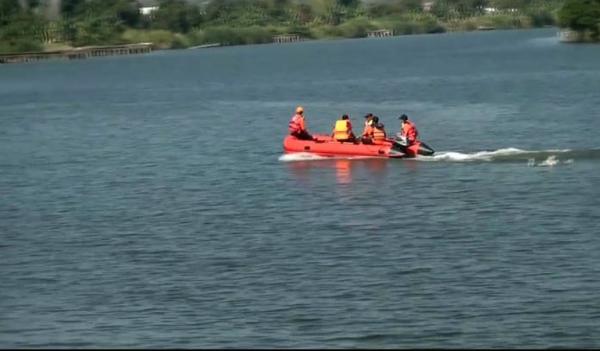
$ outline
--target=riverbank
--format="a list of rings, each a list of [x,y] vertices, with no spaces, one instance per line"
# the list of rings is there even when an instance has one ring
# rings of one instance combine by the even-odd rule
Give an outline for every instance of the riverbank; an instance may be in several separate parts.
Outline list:
[[[423,13],[418,13],[399,16],[390,16],[371,19],[364,17],[358,17],[336,25],[316,24],[300,26],[257,25],[244,27],[227,25],[210,26],[194,30],[186,34],[176,33],[164,30],[151,30],[129,29],[122,34],[122,40],[126,42],[153,42],[158,49],[173,49],[195,47],[209,44],[218,43],[223,46],[270,43],[277,42],[276,37],[292,35],[297,36],[299,40],[311,40],[357,38],[364,38],[369,37],[371,33],[378,31],[388,32],[392,35],[428,34],[450,32],[458,32],[501,29],[518,29],[537,28],[556,25],[555,19],[544,15],[520,14],[500,14],[441,19],[431,14]]]
[[[589,31],[576,31],[571,29],[565,28],[561,28],[558,33],[559,41],[566,43],[600,43],[599,38],[595,38],[593,34]]]
[[[290,42],[308,40],[329,40],[353,38],[379,37],[381,32],[388,36],[395,36],[417,34],[430,34],[450,32],[464,32],[486,30],[525,29],[552,26],[555,22],[554,17],[549,17],[519,14],[500,14],[473,16],[462,18],[451,18],[441,19],[431,14],[417,13],[398,16],[390,16],[371,19],[359,17],[344,22],[337,25],[315,24],[300,26],[280,26],[274,25],[241,27],[221,25],[192,30],[186,34],[159,29],[127,29],[114,39],[114,45],[71,47],[67,42],[57,42],[45,43],[43,51],[0,54],[0,63],[19,63],[58,58],[67,59],[74,59],[102,56],[145,53],[154,50],[197,48],[206,48],[218,46],[225,46]],[[144,45],[143,49],[138,45]]]
[[[301,36],[296,34],[292,35],[280,35],[280,34],[265,36],[263,40],[248,41],[240,40],[233,42],[227,40],[225,35],[220,38],[210,37],[221,41],[191,45],[198,41],[182,40],[183,35],[174,34],[173,36],[165,31],[128,31],[123,35],[130,40],[148,40],[145,42],[139,42],[130,44],[116,45],[73,47],[63,43],[54,43],[47,45],[45,51],[36,52],[10,53],[0,54],[0,64],[35,62],[52,59],[59,59],[68,60],[107,56],[123,55],[144,54],[159,50],[194,49],[203,49],[226,46],[262,44],[277,44],[310,40],[332,40],[386,37],[391,36],[402,36],[416,34],[436,34],[448,32],[463,32],[520,29],[514,27],[475,26],[453,26],[452,30],[426,31],[411,31],[407,33],[399,33],[394,30],[379,30],[367,31],[365,36],[323,35],[317,35]],[[573,32],[563,32],[557,34],[561,41],[573,42]],[[236,28],[221,28],[229,32],[235,32]],[[176,40],[176,44],[169,42],[170,38]],[[281,40],[282,36],[289,37],[289,40]],[[253,28],[246,28],[245,32],[250,32]],[[322,33],[328,33],[321,28]],[[382,31],[386,35],[379,35]],[[530,27],[521,29],[534,29]],[[238,39],[243,38],[237,35]]]
[[[68,49],[39,52],[16,53],[0,54],[0,64],[5,63],[21,63],[38,61],[52,59],[84,59],[92,57],[106,56],[125,55],[140,54],[152,52],[153,48],[152,43],[138,43],[134,44],[109,46],[92,46]]]
[[[469,5],[431,2],[405,4],[395,3],[371,3],[359,1],[336,2],[337,6],[325,6],[320,2],[279,1],[225,2],[218,0],[208,0],[201,6],[184,1],[168,0],[160,2],[159,6],[145,7],[135,0],[122,0],[119,7],[102,0],[82,1],[73,6],[61,8],[59,14],[49,15],[40,4],[22,7],[15,0],[4,9],[0,21],[0,52],[14,56],[23,53],[57,51],[50,46],[69,46],[60,50],[76,49],[69,47],[108,46],[142,43],[152,43],[154,49],[174,49],[270,43],[283,43],[308,40],[355,38],[484,30],[537,28],[557,25],[579,29],[579,19],[589,12],[587,6],[563,6],[565,1],[579,0],[548,0],[538,4],[517,4],[483,8],[474,3]]]
[[[82,2],[72,7],[61,8],[59,16],[46,14],[43,6],[22,7],[15,3],[2,10],[4,14],[0,20],[0,53],[12,55],[23,53],[56,51],[49,47],[59,45],[76,47],[99,46],[110,46],[140,43],[152,43],[154,49],[175,49],[206,46],[218,43],[223,46],[311,40],[355,38],[481,30],[534,28],[557,24],[556,10],[560,8],[562,0],[551,0],[542,6],[522,6],[518,8],[486,8],[428,3],[419,5],[399,6],[392,4],[368,4],[361,2],[340,2],[334,7],[321,6],[316,3],[302,4],[295,2],[270,2],[266,1],[225,3],[218,0],[209,1],[201,7],[184,1],[166,0],[153,8],[141,7],[135,0],[122,0],[122,6],[113,6],[103,0],[93,0]]]

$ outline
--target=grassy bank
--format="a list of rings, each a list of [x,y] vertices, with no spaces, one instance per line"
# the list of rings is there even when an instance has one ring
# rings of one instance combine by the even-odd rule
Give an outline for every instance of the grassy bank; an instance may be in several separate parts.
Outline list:
[[[306,39],[326,39],[359,38],[367,37],[369,31],[381,29],[387,29],[393,31],[394,35],[402,35],[436,33],[463,31],[474,31],[482,28],[505,29],[516,29],[540,27],[554,24],[554,20],[550,18],[538,20],[526,15],[508,15],[476,16],[464,18],[441,20],[432,15],[424,14],[418,14],[372,19],[358,17],[338,25],[321,24],[306,26],[258,26],[240,27],[220,25],[194,30],[186,34],[176,33],[166,30],[152,30],[128,29],[122,35],[122,42],[129,43],[152,42],[157,49],[178,49],[207,44],[218,43],[224,46],[271,43],[274,36],[284,34],[297,34]]]
[[[142,14],[137,0],[76,0],[64,2],[59,15],[53,19],[44,13],[44,8],[39,1],[27,0],[2,0],[4,4],[0,8],[0,52],[17,52],[47,50],[52,46],[63,45],[74,47],[149,42],[154,43],[156,49],[176,49],[216,43],[223,45],[241,45],[273,42],[273,37],[282,34],[296,34],[305,39],[366,38],[370,31],[384,29],[398,35],[468,31],[480,29],[506,29],[539,27],[558,24],[558,13],[564,1],[588,1],[584,0],[540,0],[536,2],[522,2],[518,4],[493,2],[500,8],[484,11],[483,4],[492,2],[435,2],[431,8],[425,9],[422,2],[411,0],[390,0],[383,2],[371,2],[356,0],[219,0],[207,0],[202,7],[192,2],[181,0],[158,0],[158,7],[150,14]],[[588,8],[570,7],[571,20],[567,23],[578,24],[582,15]]]

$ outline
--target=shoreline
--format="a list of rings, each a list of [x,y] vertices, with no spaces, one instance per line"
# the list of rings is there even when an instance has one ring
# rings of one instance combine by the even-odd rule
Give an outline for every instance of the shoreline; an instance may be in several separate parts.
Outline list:
[[[138,43],[136,44],[115,45],[97,46],[88,46],[69,49],[58,50],[38,52],[12,53],[0,54],[0,64],[19,63],[23,63],[30,62],[53,59],[66,59],[70,60],[77,59],[84,59],[92,57],[109,56],[128,55],[148,53],[153,51],[153,43]]]
[[[469,30],[449,30],[444,32],[426,33],[399,34],[385,37],[358,37],[354,38],[344,37],[302,38],[302,40],[286,43],[271,42],[246,44],[234,44],[210,43],[180,48],[167,48],[161,47],[155,43],[149,42],[130,44],[78,47],[66,49],[37,52],[11,53],[0,54],[0,64],[21,63],[35,62],[39,61],[57,59],[67,60],[84,59],[94,57],[113,56],[147,54],[154,51],[185,50],[196,50],[220,47],[246,46],[259,45],[283,45],[293,43],[306,42],[329,41],[361,39],[366,39],[375,40],[396,37],[404,37],[424,35],[434,35],[460,33],[490,32],[512,30],[524,30],[547,29],[553,28],[557,31],[556,35],[562,43],[574,43],[577,41],[571,41],[561,40],[564,32],[573,32],[567,29],[561,28],[554,26],[545,26],[543,27],[519,28],[492,28],[488,27]]]
[[[569,28],[559,28],[557,35],[558,38],[561,43],[574,44],[592,44],[596,43],[596,44],[600,43],[600,40],[594,40],[590,32],[588,31],[576,31]]]

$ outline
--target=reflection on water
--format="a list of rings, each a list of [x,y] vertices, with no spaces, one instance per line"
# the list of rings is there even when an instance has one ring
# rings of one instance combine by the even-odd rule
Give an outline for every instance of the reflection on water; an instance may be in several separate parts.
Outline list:
[[[333,171],[337,184],[351,184],[353,180],[353,174],[360,172],[366,173],[367,177],[372,177],[376,178],[384,176],[387,172],[388,164],[397,160],[374,158],[360,158],[350,159],[346,159],[308,160],[291,162],[286,163],[295,179],[304,184],[310,183],[312,176],[312,171],[318,170],[321,176],[323,170],[328,171]]]
[[[404,168],[405,168],[407,173],[413,173],[417,172],[420,164],[420,162],[419,162],[414,159],[404,159],[406,160],[402,160]]]
[[[343,160],[336,160],[335,162],[336,178],[338,184],[347,184],[351,183],[352,180],[351,175],[351,167],[350,160],[345,159]]]

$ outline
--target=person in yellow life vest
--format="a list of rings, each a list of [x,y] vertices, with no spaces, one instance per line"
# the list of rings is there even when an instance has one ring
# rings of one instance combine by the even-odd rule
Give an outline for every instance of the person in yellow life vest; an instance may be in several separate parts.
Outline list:
[[[334,128],[332,132],[332,137],[336,140],[342,142],[355,142],[356,138],[352,130],[352,125],[347,114],[344,114],[340,119],[336,121]]]

